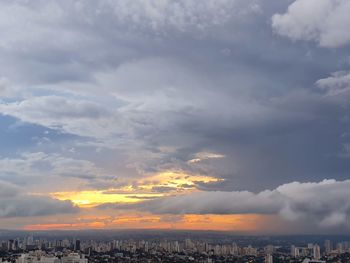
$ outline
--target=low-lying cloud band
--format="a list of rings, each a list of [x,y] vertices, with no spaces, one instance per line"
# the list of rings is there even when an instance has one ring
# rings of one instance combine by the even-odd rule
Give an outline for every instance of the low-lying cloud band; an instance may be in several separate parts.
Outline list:
[[[129,205],[107,204],[100,206],[100,208],[135,209],[160,214],[277,214],[285,219],[294,221],[311,219],[325,227],[340,226],[350,227],[349,221],[350,217],[350,193],[348,190],[350,186],[350,180],[341,181],[331,180],[324,180],[320,182],[306,183],[294,182],[282,185],[273,190],[267,190],[257,193],[246,191],[239,191],[225,192],[221,191],[205,192],[199,192],[187,195],[173,196],[150,200],[135,204]]]

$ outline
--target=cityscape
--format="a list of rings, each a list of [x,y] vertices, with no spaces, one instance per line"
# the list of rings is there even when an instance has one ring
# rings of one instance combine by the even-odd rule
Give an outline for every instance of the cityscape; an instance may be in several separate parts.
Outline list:
[[[69,237],[64,237],[65,233],[61,233],[57,238],[54,234],[36,233],[37,237],[31,233],[21,233],[21,237],[0,241],[0,248],[1,262],[12,263],[73,263],[104,262],[108,263],[119,262],[197,262],[201,263],[208,262],[264,262],[268,263],[279,262],[299,263],[350,262],[350,241],[350,237],[340,236],[322,240],[326,236],[289,236],[271,236],[239,236],[222,233],[210,236],[196,233],[194,239],[181,237],[194,235],[183,233],[167,232],[168,239],[151,233],[143,236],[139,233],[133,231],[132,238],[124,239],[128,233],[121,234],[115,233],[106,237],[101,232],[96,239],[90,239],[91,235],[82,235],[81,239]],[[111,238],[114,235],[121,238]]]
[[[350,0],[0,0],[0,263],[170,263],[175,262],[214,263],[219,262],[254,263],[350,263]]]

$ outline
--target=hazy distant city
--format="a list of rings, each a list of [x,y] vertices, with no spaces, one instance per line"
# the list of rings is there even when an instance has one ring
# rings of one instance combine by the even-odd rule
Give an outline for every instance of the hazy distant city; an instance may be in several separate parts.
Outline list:
[[[9,233],[3,233],[0,237],[0,257],[2,262],[13,263],[82,263],[103,262],[107,263],[120,262],[197,262],[201,263],[220,262],[259,262],[273,263],[282,262],[297,263],[350,262],[350,236],[243,236],[231,235],[227,233],[211,232],[152,231],[130,231],[121,232],[113,231],[109,233],[96,231],[85,231],[73,233],[61,232],[41,232],[31,233],[27,232]]]

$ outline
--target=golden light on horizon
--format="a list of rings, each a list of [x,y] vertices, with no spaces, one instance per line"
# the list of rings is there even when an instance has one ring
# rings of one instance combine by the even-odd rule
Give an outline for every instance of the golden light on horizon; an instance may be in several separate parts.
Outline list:
[[[155,215],[147,213],[141,213],[135,214],[131,213],[117,216],[116,217],[107,219],[103,217],[99,218],[77,218],[70,223],[68,222],[50,222],[39,224],[33,224],[25,225],[22,229],[29,230],[69,230],[92,229],[158,229],[163,230],[167,229],[178,230],[206,230],[229,231],[244,231],[248,232],[256,230],[262,217],[262,216],[253,214],[243,215],[214,215],[210,214],[206,215],[196,215],[192,214],[182,215]]]
[[[115,188],[103,190],[90,190],[78,191],[56,192],[50,194],[51,197],[62,201],[69,200],[79,207],[91,207],[107,203],[135,203],[140,202],[154,198],[162,197],[179,193],[181,194],[195,192],[193,191],[198,191],[195,186],[196,182],[208,183],[221,181],[219,179],[214,177],[201,175],[193,175],[178,171],[164,171],[139,180],[137,184],[133,183],[116,189]]]
[[[68,192],[58,192],[50,194],[54,198],[62,201],[67,200],[71,201],[76,205],[80,207],[90,207],[102,204],[109,203],[134,203],[154,197],[155,198],[163,196],[162,194],[139,194],[135,193],[127,194],[121,194],[117,193],[113,194],[107,194],[103,191],[92,190],[92,191]]]

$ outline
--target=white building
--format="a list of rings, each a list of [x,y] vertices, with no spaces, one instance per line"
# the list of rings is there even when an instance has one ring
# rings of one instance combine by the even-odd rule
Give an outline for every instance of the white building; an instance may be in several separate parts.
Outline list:
[[[273,256],[271,254],[267,254],[265,257],[265,263],[273,263]]]
[[[321,258],[320,247],[319,245],[315,244],[313,247],[313,257],[314,259],[319,260]]]
[[[292,257],[296,257],[295,258],[300,256],[299,249],[293,245],[291,247],[291,253]]]
[[[40,263],[60,263],[60,261],[57,257],[53,256],[42,256],[40,260]]]
[[[327,255],[330,254],[333,249],[332,244],[330,240],[325,240],[324,247],[325,245],[325,252]]]
[[[21,254],[21,255],[18,259],[17,257],[16,263],[40,263],[40,261],[36,256],[28,254]]]
[[[66,256],[63,256],[60,260],[58,257],[47,255],[43,256],[39,256],[30,254],[22,254],[16,261],[16,263],[88,263],[88,261],[83,255],[82,257],[77,253],[71,253]]]
[[[63,257],[62,256],[61,263],[88,263],[88,261],[84,256],[82,257],[77,253],[71,253],[67,256]]]

